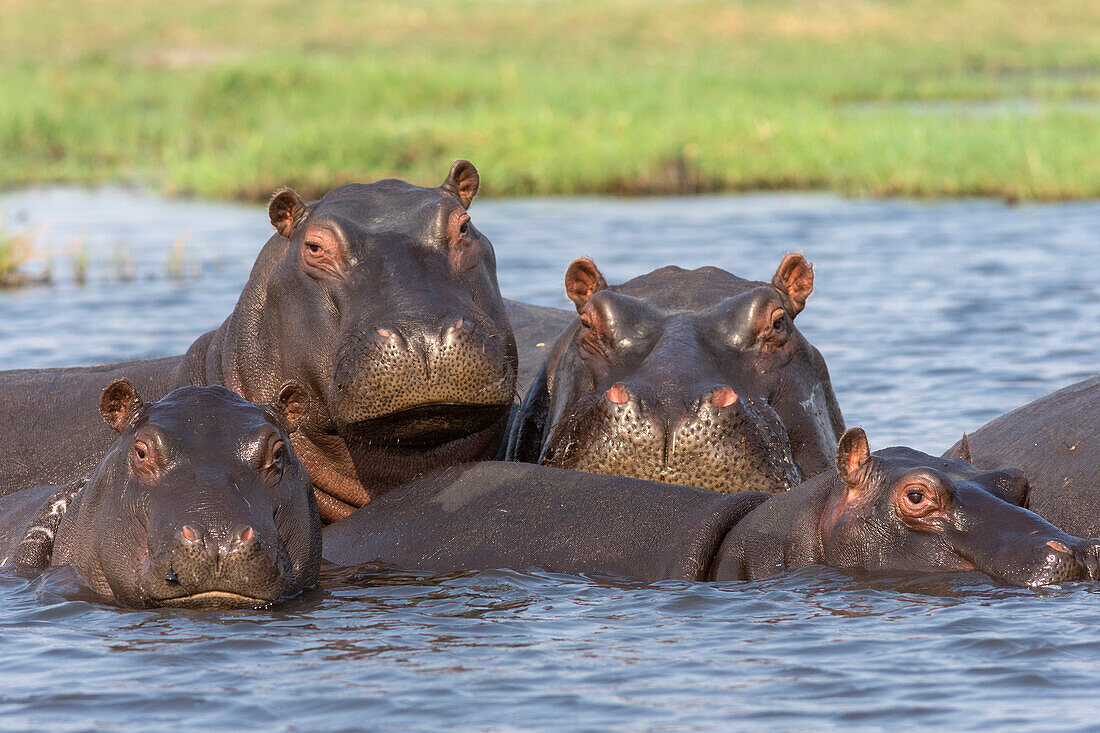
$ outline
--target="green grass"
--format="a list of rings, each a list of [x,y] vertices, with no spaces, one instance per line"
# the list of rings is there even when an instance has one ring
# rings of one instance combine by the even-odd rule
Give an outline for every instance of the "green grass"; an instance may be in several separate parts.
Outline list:
[[[138,181],[156,189],[225,198],[264,199],[276,186],[291,185],[314,197],[339,182],[397,176],[427,184],[441,180],[453,158],[468,157],[478,165],[488,194],[652,193],[783,188],[824,188],[857,195],[981,195],[1047,199],[1100,197],[1100,4],[1094,2],[808,0],[721,2],[522,0],[360,2],[351,0],[160,3],[147,0],[0,0],[0,186],[49,181]],[[1008,100],[1005,110],[966,107],[967,100]],[[921,105],[942,100],[960,105],[944,113]]]

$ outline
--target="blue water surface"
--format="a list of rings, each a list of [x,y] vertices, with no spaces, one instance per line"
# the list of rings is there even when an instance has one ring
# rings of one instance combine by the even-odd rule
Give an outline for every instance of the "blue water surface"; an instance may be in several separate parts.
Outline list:
[[[285,730],[394,729],[873,729],[932,726],[954,729],[1093,729],[1100,725],[1100,629],[1095,584],[1076,583],[1037,592],[996,586],[980,574],[872,580],[817,567],[754,583],[643,585],[501,570],[436,577],[367,569],[325,569],[322,587],[276,610],[220,612],[124,610],[91,602],[67,568],[33,579],[0,571],[0,727],[15,729],[194,728]],[[573,257],[591,255],[612,283],[665,264],[718,265],[744,276],[768,281],[785,252],[800,251],[815,263],[816,289],[797,325],[825,355],[848,425],[864,425],[875,448],[901,443],[935,453],[1005,410],[1096,372],[1100,330],[1100,202],[1009,206],[996,202],[850,201],[829,196],[755,195],[682,199],[561,199],[476,202],[470,213],[496,246],[502,290],[507,297],[566,308],[561,276]],[[85,364],[178,353],[228,315],[269,228],[263,207],[166,200],[128,189],[52,189],[0,194],[0,222],[36,235],[38,270],[51,269],[56,285],[0,293],[0,368]],[[87,256],[86,284],[77,284],[75,261]]]

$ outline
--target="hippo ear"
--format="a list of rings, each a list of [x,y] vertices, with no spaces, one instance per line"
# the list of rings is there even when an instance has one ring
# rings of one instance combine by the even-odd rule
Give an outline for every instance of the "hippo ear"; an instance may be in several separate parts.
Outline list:
[[[133,385],[128,379],[121,378],[115,380],[103,390],[100,401],[100,411],[106,423],[119,433],[123,432],[143,405],[142,401]]]
[[[814,278],[812,264],[808,263],[801,254],[793,253],[785,256],[772,279],[772,284],[779,293],[789,314],[793,318],[804,309],[807,297],[812,293]]]
[[[956,445],[951,448],[946,457],[963,461],[973,466],[972,452],[969,442],[968,435],[964,432],[961,439]]]
[[[304,387],[298,382],[293,379],[283,384],[270,404],[271,408],[285,421],[288,427],[288,432],[294,433],[308,414],[310,406],[310,398]]]
[[[859,487],[866,479],[871,457],[868,441],[865,432],[862,428],[856,427],[848,430],[843,434],[839,442],[837,457],[837,469],[840,476],[849,488]]]
[[[272,224],[283,238],[291,239],[306,210],[306,206],[296,192],[288,188],[277,190],[273,196],[269,205],[269,217]]]
[[[464,208],[468,208],[479,189],[480,179],[479,174],[475,166],[467,160],[459,159],[453,163],[447,178],[439,188],[457,198]]]
[[[607,282],[592,260],[585,258],[579,258],[570,264],[565,275],[565,286],[567,295],[575,303],[578,313],[593,295],[600,290],[607,288]]]

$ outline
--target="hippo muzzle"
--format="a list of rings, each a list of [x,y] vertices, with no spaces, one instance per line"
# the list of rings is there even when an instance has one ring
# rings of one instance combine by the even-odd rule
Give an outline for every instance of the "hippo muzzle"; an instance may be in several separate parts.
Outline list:
[[[539,462],[568,469],[703,487],[725,493],[745,491],[782,492],[798,484],[802,477],[792,454],[788,435],[776,412],[767,403],[739,397],[727,386],[708,389],[687,408],[672,411],[646,399],[617,384],[603,395],[555,426]]]
[[[159,543],[142,568],[141,592],[148,605],[200,608],[257,608],[273,604],[290,596],[294,574],[290,557],[271,518],[254,517],[231,526],[221,522],[218,530],[209,530],[196,520],[189,520]]]
[[[968,538],[954,537],[950,540],[958,553],[976,569],[1008,585],[1034,588],[1071,581],[1100,578],[1100,539],[1081,539],[1065,534],[1037,516],[1021,508],[1019,517],[1008,517],[1009,522],[1017,518],[1037,526],[1030,528],[1013,528],[997,539],[997,546],[986,546],[980,531],[968,530]],[[1002,511],[1000,521],[1006,520]]]
[[[330,412],[342,432],[376,443],[445,442],[486,429],[505,418],[513,401],[516,379],[514,360],[505,350],[504,340],[468,316],[449,314],[437,326],[428,329],[422,324],[404,328],[392,324],[359,328],[344,336],[339,344],[327,396]]]

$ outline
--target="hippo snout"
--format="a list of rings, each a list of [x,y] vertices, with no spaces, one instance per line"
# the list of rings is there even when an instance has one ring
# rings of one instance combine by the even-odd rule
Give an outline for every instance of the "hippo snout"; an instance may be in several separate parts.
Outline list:
[[[252,608],[265,606],[282,599],[289,572],[289,560],[273,526],[256,528],[252,523],[241,523],[223,531],[213,531],[194,521],[189,521],[180,527],[145,569],[147,591],[156,605],[211,608]]]
[[[492,423],[501,417],[499,412],[510,405],[514,395],[516,370],[500,335],[491,334],[471,316],[456,312],[415,327],[387,323],[357,328],[343,339],[337,348],[328,399],[332,415],[343,425],[354,425],[429,406],[445,405],[492,409],[485,419]]]
[[[683,399],[656,401],[643,386],[618,381],[606,390],[602,399],[590,402],[556,425],[545,445],[539,462],[562,468],[697,486],[728,493],[750,490],[779,493],[798,483],[802,476],[793,458],[789,436],[774,410],[765,402],[744,398],[727,384],[712,384],[687,392]]]
[[[1038,559],[1036,571],[1025,585],[1035,587],[1077,580],[1100,578],[1100,539],[1093,539],[1072,541],[1076,538],[1065,537],[1047,540],[1038,547]]]

